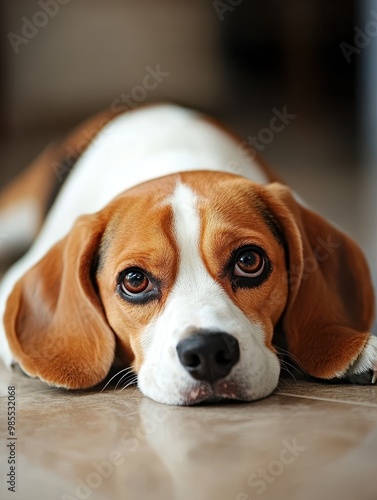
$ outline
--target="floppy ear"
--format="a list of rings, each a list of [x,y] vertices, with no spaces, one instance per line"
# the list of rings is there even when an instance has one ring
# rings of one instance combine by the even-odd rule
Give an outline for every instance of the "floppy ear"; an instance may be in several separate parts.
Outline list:
[[[114,357],[115,337],[106,319],[93,284],[91,273],[96,253],[105,225],[104,216],[101,213],[80,217],[69,234],[49,251],[42,260],[29,270],[16,284],[8,300],[4,320],[7,338],[14,357],[24,371],[31,376],[39,378],[53,385],[72,389],[87,388],[99,383],[107,375]]]
[[[273,183],[262,190],[261,197],[284,233],[289,271],[289,297],[282,320],[282,324],[289,350],[302,364],[307,373],[313,376],[327,379],[341,376],[358,356],[369,339],[374,313],[374,296],[369,269],[362,251],[352,239],[330,224],[318,215],[297,203],[288,188],[278,183]]]

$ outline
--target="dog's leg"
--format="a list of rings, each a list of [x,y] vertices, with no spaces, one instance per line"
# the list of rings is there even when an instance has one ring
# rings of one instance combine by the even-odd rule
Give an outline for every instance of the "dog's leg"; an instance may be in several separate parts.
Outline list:
[[[372,335],[361,353],[344,374],[339,377],[347,380],[355,384],[363,385],[376,384],[377,380],[377,337]]]

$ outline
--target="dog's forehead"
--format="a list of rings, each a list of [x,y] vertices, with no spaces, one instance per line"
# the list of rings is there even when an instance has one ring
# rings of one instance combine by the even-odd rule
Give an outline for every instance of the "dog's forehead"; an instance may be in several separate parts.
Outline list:
[[[184,199],[176,195],[181,185],[185,185],[192,193],[198,211],[204,216],[206,212],[210,215],[215,213],[220,217],[222,213],[225,219],[240,218],[249,222],[254,210],[258,219],[264,209],[262,202],[258,194],[260,186],[242,177],[232,174],[222,172],[202,171],[193,171],[166,176],[143,183],[130,189],[120,196],[114,211],[113,219],[124,222],[137,219],[139,221],[153,217],[159,214],[163,217],[170,211],[166,208],[172,208],[173,202],[175,206],[187,203]]]
[[[242,246],[242,241],[255,237],[255,244],[273,244],[284,245],[284,235],[273,212],[266,205],[261,194],[265,187],[240,176],[226,173],[202,172],[188,172],[181,174],[180,182],[190,189],[201,224],[200,230],[202,243],[217,244],[222,239],[225,246],[227,242],[235,244],[237,239]],[[179,197],[174,197],[176,206],[184,201]]]
[[[258,186],[249,181],[233,174],[209,172],[187,172],[150,181],[130,189],[116,200],[101,246],[101,253],[110,253],[121,260],[126,253],[131,258],[137,255],[152,259],[168,258],[169,254],[179,251],[177,244],[177,227],[192,224],[197,217],[200,223],[195,226],[203,238],[211,240],[214,235],[222,234],[224,239],[234,240],[241,239],[251,232],[265,240],[274,236],[270,215],[266,215],[266,210],[258,196]]]

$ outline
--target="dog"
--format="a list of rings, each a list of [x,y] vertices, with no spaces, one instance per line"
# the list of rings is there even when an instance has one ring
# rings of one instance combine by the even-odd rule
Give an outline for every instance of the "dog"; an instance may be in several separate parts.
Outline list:
[[[159,104],[117,114],[103,113],[85,123],[60,143],[50,146],[0,197],[0,233],[7,234],[2,248],[37,237],[28,252],[6,272],[0,287],[1,355],[5,365],[18,364],[25,373],[60,388],[86,389],[104,382],[112,367],[135,374],[140,392],[160,403],[187,406],[205,401],[233,400],[250,401],[269,396],[277,386],[281,367],[275,339],[282,338],[293,360],[310,376],[321,379],[342,379],[357,383],[375,383],[377,371],[377,339],[370,334],[374,313],[374,295],[368,266],[359,246],[349,237],[303,204],[295,193],[233,135],[221,125],[195,111],[168,104]]]

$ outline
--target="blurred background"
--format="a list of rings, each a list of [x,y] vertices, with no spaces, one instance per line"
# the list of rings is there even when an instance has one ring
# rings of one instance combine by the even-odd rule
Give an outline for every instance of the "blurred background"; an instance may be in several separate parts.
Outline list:
[[[285,178],[313,208],[339,225],[354,237],[364,249],[376,276],[377,234],[377,0],[252,0],[141,0],[137,2],[129,0],[2,0],[0,10],[1,43],[0,68],[1,186],[13,177],[51,140],[63,134],[87,116],[107,107],[133,108],[157,100],[171,100],[211,113],[234,129],[242,139],[252,143],[279,174]],[[271,130],[271,119],[280,115],[279,131]]]

